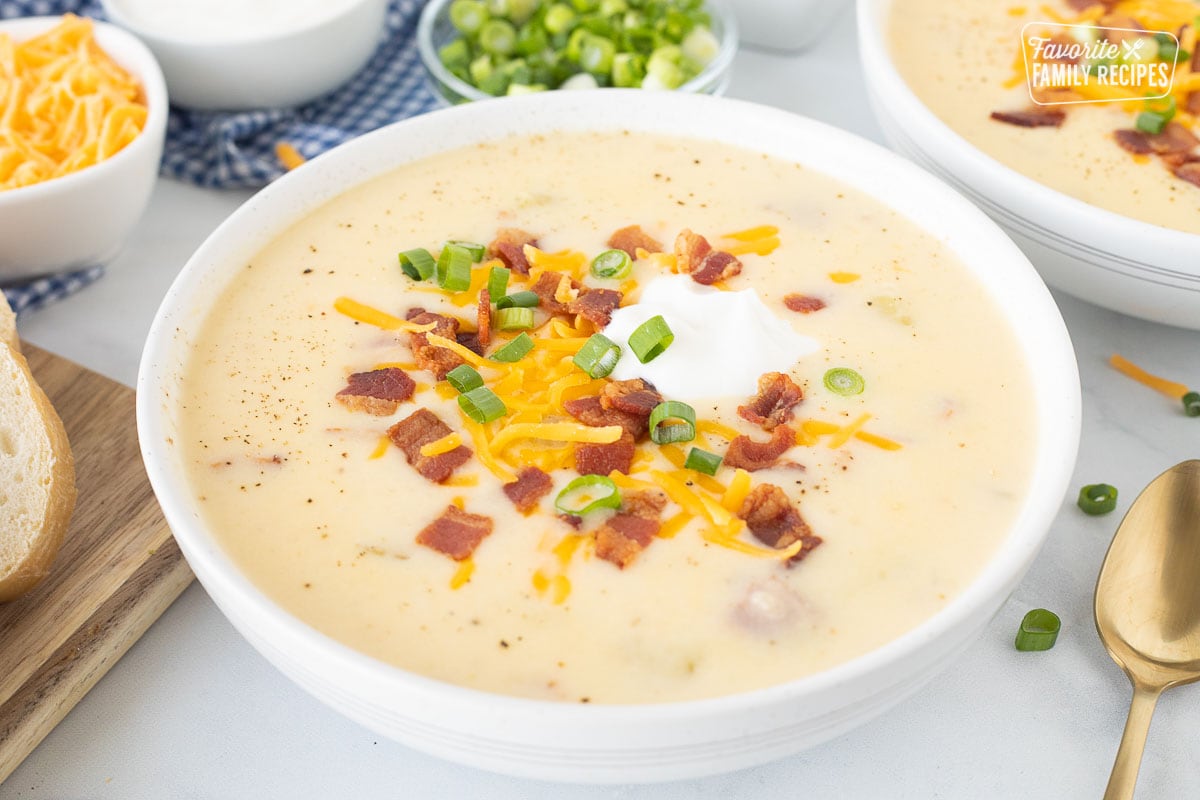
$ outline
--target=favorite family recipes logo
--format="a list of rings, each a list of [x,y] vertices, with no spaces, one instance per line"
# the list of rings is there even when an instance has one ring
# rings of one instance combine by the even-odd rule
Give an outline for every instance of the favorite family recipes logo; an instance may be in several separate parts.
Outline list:
[[[1165,97],[1170,93],[1177,63],[1183,55],[1177,36],[1172,32],[1033,21],[1023,27],[1021,45],[1025,75],[1031,99],[1038,105],[1056,105],[1076,103],[1111,102],[1128,100],[1130,91],[1150,100]]]

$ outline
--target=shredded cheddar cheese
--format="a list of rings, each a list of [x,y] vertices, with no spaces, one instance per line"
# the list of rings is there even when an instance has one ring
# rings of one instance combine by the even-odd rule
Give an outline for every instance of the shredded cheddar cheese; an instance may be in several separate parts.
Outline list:
[[[853,283],[861,277],[858,273],[840,271],[828,273],[828,276],[834,283],[843,284]]]
[[[451,578],[449,586],[452,590],[456,590],[469,582],[475,568],[474,559],[468,558],[459,563],[458,567]]]
[[[1165,379],[1147,372],[1139,366],[1117,354],[1113,354],[1108,361],[1112,367],[1128,377],[1173,399],[1179,400],[1189,392],[1189,386]]]
[[[435,327],[432,323],[421,325],[404,320],[372,307],[343,296],[336,299],[334,303],[335,310],[354,320],[375,326],[385,330],[400,330],[410,332],[426,332],[431,330]]]
[[[776,237],[779,233],[779,227],[772,225],[760,225],[748,229],[722,234],[722,238],[745,242],[752,242],[767,238]]]
[[[135,79],[107,55],[94,40],[92,21],[67,13],[59,24],[47,32],[18,43],[0,32],[0,191],[19,188],[70,174],[108,159],[130,144],[143,130],[149,113],[141,87]]]
[[[722,506],[729,511],[736,513],[741,507],[751,488],[751,474],[743,468],[738,468],[723,496],[721,502]]]
[[[612,443],[619,439],[624,429],[618,426],[590,427],[577,423],[562,422],[558,423],[518,423],[509,425],[501,430],[491,441],[491,449],[495,452],[501,451],[511,443],[523,438],[570,442],[599,443]]]
[[[369,460],[375,460],[383,457],[386,453],[390,445],[390,439],[386,434],[380,437],[375,447],[369,456]]]
[[[462,445],[462,440],[460,435],[456,432],[452,432],[440,438],[424,445],[420,448],[420,455],[426,457],[434,457],[451,451]]]
[[[305,163],[307,159],[290,143],[281,141],[275,144],[275,153],[277,157],[286,170],[290,171],[300,166]]]

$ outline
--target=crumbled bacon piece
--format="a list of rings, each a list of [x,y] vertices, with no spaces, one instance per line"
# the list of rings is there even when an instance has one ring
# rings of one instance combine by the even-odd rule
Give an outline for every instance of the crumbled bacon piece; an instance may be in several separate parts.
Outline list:
[[[604,328],[609,324],[613,312],[619,305],[623,296],[621,292],[609,289],[597,288],[583,288],[576,299],[566,305],[566,313],[580,315],[594,324],[599,328]]]
[[[348,385],[335,395],[336,399],[351,410],[362,411],[379,416],[386,416],[394,413],[402,402],[411,398],[415,390],[415,382],[400,368],[391,367],[352,374],[348,377]]]
[[[1200,91],[1191,91],[1188,95],[1185,105],[1185,111],[1190,114],[1195,115],[1200,115]],[[1197,71],[1197,67],[1192,67],[1193,72]],[[1200,54],[1200,47],[1196,50]]]
[[[803,391],[787,374],[776,372],[770,372],[760,376],[758,383],[758,393],[749,404],[737,407],[738,414],[746,420],[759,425],[767,431],[773,430],[776,426],[789,421],[794,417],[792,409],[803,400]]]
[[[643,380],[635,379],[607,382],[599,397],[601,406],[606,409],[614,409],[629,414],[644,416],[647,420],[656,406],[663,402],[661,394]]]
[[[550,314],[562,315],[570,313],[566,303],[559,302],[556,298],[557,290],[563,278],[567,277],[571,290],[577,294],[581,288],[580,283],[562,273],[551,271],[546,271],[541,274],[530,290],[537,294],[540,299],[540,308]]]
[[[506,484],[502,487],[505,494],[522,513],[528,514],[536,508],[540,499],[552,490],[552,481],[548,474],[537,467],[528,466],[521,469],[517,476],[517,480]]]
[[[704,285],[708,285],[734,277],[742,272],[742,264],[739,259],[727,252],[719,250],[713,250],[706,255],[691,273],[691,277],[697,282]]]
[[[420,531],[416,539],[417,543],[428,547],[457,561],[462,561],[470,557],[479,545],[493,530],[493,521],[488,517],[466,512],[451,504],[446,509],[443,514]]]
[[[456,342],[480,356],[484,356],[487,350],[480,340],[478,333],[474,332],[459,332],[455,338]]]
[[[476,336],[481,349],[485,350],[491,339],[490,335],[491,317],[491,297],[488,288],[481,289],[477,305],[477,329]]]
[[[524,230],[512,228],[505,228],[497,231],[496,238],[487,246],[487,255],[503,262],[506,267],[522,275],[528,275],[530,266],[524,252],[525,244],[535,247],[539,246],[537,238]]]
[[[582,526],[583,520],[581,516],[569,514],[561,513],[556,516],[561,520],[576,530],[580,530]]]
[[[712,249],[706,238],[693,232],[689,229],[685,229],[677,236],[674,246],[677,268],[683,272],[690,273],[698,267],[704,258]]]
[[[765,442],[757,442],[744,435],[739,435],[732,440],[725,456],[724,463],[733,467],[754,471],[772,467],[780,456],[795,444],[795,431],[785,423],[774,427],[771,438]]]
[[[633,436],[626,431],[617,441],[604,444],[580,443],[575,446],[575,464],[577,472],[581,475],[595,474],[600,475],[607,475],[615,470],[625,474],[630,472],[636,449]]]
[[[609,248],[618,249],[627,253],[632,260],[637,258],[636,249],[641,248],[651,253],[662,251],[663,245],[643,230],[640,225],[630,225],[614,232],[610,237],[607,243]]]
[[[1175,166],[1172,171],[1176,177],[1194,185],[1200,186],[1200,162],[1196,161],[1192,161]]]
[[[814,296],[795,293],[784,296],[784,305],[790,310],[799,313],[806,314],[818,311],[826,307],[824,300]]]
[[[737,513],[740,518],[745,520],[751,533],[764,544],[775,549],[786,549],[798,541],[803,541],[801,549],[789,559],[789,563],[795,563],[801,560],[813,549],[822,543],[822,539],[812,533],[811,529],[783,490],[774,484],[759,484],[748,494]]]
[[[420,452],[421,447],[445,437],[453,431],[431,411],[422,407],[408,417],[394,424],[387,432],[389,439],[404,452],[407,461],[425,478],[438,484],[447,480],[455,470],[471,457],[473,451],[462,445],[437,456],[423,456]]]
[[[612,517],[597,530],[595,551],[596,556],[612,563],[623,569],[633,562],[640,553],[652,543],[661,526],[657,520],[631,514],[619,513]]]
[[[464,363],[460,356],[448,349],[430,345],[427,338],[429,333],[457,342],[459,322],[454,318],[419,309],[412,309],[408,316],[409,321],[422,325],[432,323],[436,326],[428,332],[415,332],[410,334],[410,345],[415,361],[419,368],[432,372],[438,380],[442,380],[448,371]]]
[[[1120,44],[1126,41],[1136,41],[1140,36],[1139,31],[1146,31],[1136,18],[1128,15],[1113,13],[1107,13],[1098,19],[1097,27],[1104,39],[1114,44]],[[1076,43],[1069,37],[1062,35],[1068,44]]]
[[[563,407],[573,417],[585,425],[592,427],[604,427],[614,425],[619,425],[636,440],[647,432],[649,415],[633,414],[614,408],[605,408],[600,396],[593,395],[568,400],[563,403]]]
[[[631,491],[623,493],[621,511],[622,513],[648,519],[658,519],[667,502],[667,496],[660,490],[644,490],[642,491]]]
[[[1114,137],[1119,146],[1131,153],[1138,155],[1151,154],[1154,150],[1150,143],[1148,135],[1141,131],[1130,129],[1121,129],[1114,132]]]
[[[1136,154],[1154,153],[1162,156],[1181,155],[1189,155],[1200,142],[1186,127],[1176,122],[1169,122],[1159,134],[1149,134],[1136,130],[1119,130],[1114,133],[1118,143],[1125,149]]]
[[[990,116],[994,120],[1021,127],[1060,127],[1067,115],[1060,109],[1054,109],[1041,107],[1017,111],[993,111]]]

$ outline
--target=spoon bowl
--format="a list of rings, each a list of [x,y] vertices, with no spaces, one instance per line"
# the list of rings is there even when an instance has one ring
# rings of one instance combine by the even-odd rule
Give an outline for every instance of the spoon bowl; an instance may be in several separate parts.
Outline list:
[[[1095,595],[1095,621],[1101,640],[1116,663],[1126,672],[1134,688],[1130,713],[1104,800],[1132,797],[1149,724],[1158,697],[1165,689],[1200,679],[1200,459],[1182,462],[1157,477],[1136,499],[1117,530],[1100,572]]]

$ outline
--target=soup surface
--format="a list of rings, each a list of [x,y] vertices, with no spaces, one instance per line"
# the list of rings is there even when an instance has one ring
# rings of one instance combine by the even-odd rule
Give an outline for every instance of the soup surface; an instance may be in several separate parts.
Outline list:
[[[710,142],[613,133],[509,139],[420,160],[355,188],[306,217],[245,265],[201,326],[182,389],[181,438],[192,484],[207,522],[235,562],[274,601],[323,633],[374,657],[443,681],[511,695],[572,702],[633,703],[704,698],[770,686],[836,665],[884,644],[937,612],[976,576],[1003,538],[1025,494],[1036,436],[1031,383],[1015,341],[990,299],[953,254],[902,216],[858,192],[800,165]],[[695,291],[751,301],[750,289],[796,348],[778,369],[804,391],[770,432],[738,411],[755,393],[722,381],[680,381],[697,419],[697,438],[661,447],[642,433],[628,475],[613,474],[627,512],[637,496],[667,501],[648,512],[658,533],[626,559],[612,554],[611,508],[564,520],[555,509],[555,497],[575,476],[576,444],[525,438],[501,446],[497,431],[525,422],[583,428],[561,405],[597,395],[610,379],[590,380],[571,358],[596,327],[578,316],[537,314],[534,351],[507,365],[473,358],[483,379],[506,404],[507,416],[482,427],[460,410],[457,391],[414,363],[410,332],[380,329],[359,303],[402,319],[416,306],[459,319],[464,331],[477,327],[480,291],[493,262],[475,266],[470,288],[454,294],[402,274],[396,252],[458,240],[488,243],[500,228],[521,228],[537,236],[530,279],[513,272],[506,291],[519,292],[552,267],[623,294],[617,316],[638,310],[637,301],[673,292],[672,242],[686,228],[739,255],[741,273]],[[422,408],[436,415],[472,452],[441,484],[424,477],[385,433]],[[666,304],[663,313],[682,348],[687,336],[718,335],[726,342],[688,368],[734,378],[742,350],[758,345],[744,315],[710,319],[699,333]],[[377,417],[336,399],[351,373],[402,368],[416,384],[412,398]],[[602,280],[586,273],[614,231],[635,223],[664,245],[640,254],[627,277]],[[459,561],[431,545],[427,529],[453,507],[490,523],[490,533]],[[788,501],[777,517],[798,534],[776,542],[742,525],[743,494],[769,484],[780,488]],[[544,467],[554,486],[524,515],[503,490],[503,480],[530,463]],[[785,442],[765,469],[735,470],[730,438]],[[680,468],[691,446],[728,458],[711,476]],[[850,368],[864,380],[860,394],[852,384],[823,381],[832,368]],[[518,333],[493,330],[489,357]],[[604,492],[568,497],[574,509]]]
[[[1065,111],[1061,126],[1024,127],[993,120],[992,112],[1011,112],[1034,108],[1026,82],[1013,84],[1014,59],[1020,55],[1022,28],[1029,23],[1076,18],[1078,12],[1059,0],[1044,5],[1003,0],[963,0],[951,3],[928,0],[895,0],[889,15],[888,30],[894,63],[915,94],[933,113],[971,143],[1005,165],[1056,190],[1106,210],[1146,222],[1200,234],[1200,187],[1180,178],[1151,154],[1136,156],[1115,142],[1114,131],[1133,130],[1142,103],[1087,103],[1041,107]],[[1186,112],[1187,94],[1181,92],[1176,123],[1191,127],[1192,115]],[[1134,25],[1115,16],[1130,3],[1118,3],[1112,21],[1091,20],[1097,24]]]

